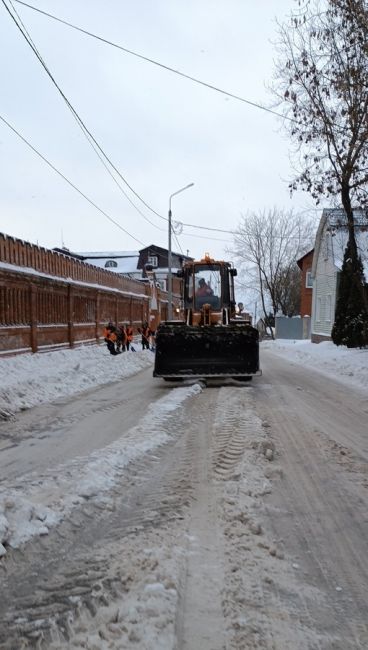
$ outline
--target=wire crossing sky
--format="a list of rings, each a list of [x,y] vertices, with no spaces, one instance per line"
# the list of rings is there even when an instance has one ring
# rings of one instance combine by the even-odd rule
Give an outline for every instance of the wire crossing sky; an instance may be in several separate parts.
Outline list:
[[[140,246],[152,243],[167,247],[167,218],[169,197],[180,188],[194,182],[193,189],[172,198],[173,221],[184,225],[175,235],[175,247],[198,258],[205,252],[224,259],[242,214],[274,207],[302,210],[309,214],[314,207],[306,195],[288,196],[288,182],[292,173],[287,140],[280,130],[281,119],[267,110],[273,101],[266,88],[272,79],[275,51],[271,41],[276,38],[275,10],[282,21],[294,5],[293,0],[279,0],[275,9],[234,0],[214,5],[209,0],[181,2],[111,0],[108,7],[99,0],[81,1],[39,0],[32,5],[15,0],[1,0],[0,38],[9,57],[1,63],[4,119],[81,192],[74,191],[3,122],[0,129],[1,169],[4,190],[1,194],[2,231],[52,248],[63,241],[71,250],[131,250],[133,237]],[[95,205],[120,225],[108,221]],[[45,73],[48,69],[60,92]],[[11,19],[6,9],[11,10],[18,23]]]

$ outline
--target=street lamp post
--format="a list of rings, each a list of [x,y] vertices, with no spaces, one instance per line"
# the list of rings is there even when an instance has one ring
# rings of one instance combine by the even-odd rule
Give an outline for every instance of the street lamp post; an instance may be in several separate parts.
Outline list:
[[[171,194],[169,198],[168,225],[168,320],[172,320],[173,316],[172,307],[172,218],[171,201],[172,197],[193,186],[194,184],[193,182]]]

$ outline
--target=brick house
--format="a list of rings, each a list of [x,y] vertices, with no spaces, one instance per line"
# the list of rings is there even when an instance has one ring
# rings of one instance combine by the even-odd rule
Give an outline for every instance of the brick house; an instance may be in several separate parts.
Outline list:
[[[301,271],[301,295],[300,316],[312,316],[312,290],[313,286],[312,273],[312,268],[314,249],[312,249],[299,259],[297,260],[297,264]]]

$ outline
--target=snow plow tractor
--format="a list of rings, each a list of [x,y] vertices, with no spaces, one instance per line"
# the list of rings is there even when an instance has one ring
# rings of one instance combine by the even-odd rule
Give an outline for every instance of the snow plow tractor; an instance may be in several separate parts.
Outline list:
[[[228,377],[244,381],[251,379],[253,375],[261,374],[259,366],[259,339],[258,330],[251,325],[250,321],[235,316],[234,277],[237,273],[229,262],[216,261],[206,255],[204,259],[186,263],[178,273],[183,280],[183,296],[184,320],[162,321],[156,330],[156,343],[155,362],[153,376],[169,380],[179,381],[185,378],[224,378]]]

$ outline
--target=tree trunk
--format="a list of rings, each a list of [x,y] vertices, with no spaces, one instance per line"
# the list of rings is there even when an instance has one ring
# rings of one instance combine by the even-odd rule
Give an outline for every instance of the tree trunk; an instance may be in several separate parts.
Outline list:
[[[354,262],[356,261],[358,256],[355,235],[354,219],[353,210],[351,204],[349,186],[342,184],[341,195],[342,204],[344,208],[347,217],[348,235],[348,245]]]

